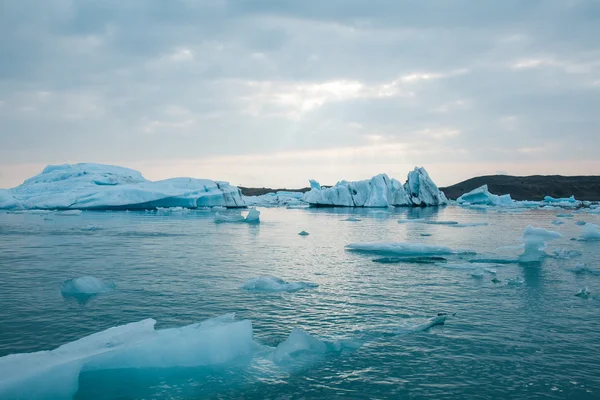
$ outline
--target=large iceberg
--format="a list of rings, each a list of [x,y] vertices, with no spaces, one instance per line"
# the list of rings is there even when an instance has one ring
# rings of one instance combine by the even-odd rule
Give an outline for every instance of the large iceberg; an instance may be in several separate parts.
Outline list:
[[[424,168],[416,168],[408,174],[408,178],[404,186],[397,179],[391,179],[385,174],[377,175],[367,180],[350,182],[340,181],[335,186],[328,188],[323,188],[315,181],[311,179],[311,190],[302,197],[303,201],[312,205],[333,206],[362,207],[416,206],[435,206],[447,204],[447,199],[431,179]]]
[[[487,184],[462,195],[456,200],[458,204],[470,204],[485,205],[500,206],[511,205],[513,201],[510,194],[500,195],[493,194],[489,192]]]
[[[5,209],[146,209],[162,207],[175,207],[194,208],[210,206],[245,207],[246,205],[238,188],[227,183],[205,179],[185,178],[174,178],[158,181],[150,181],[144,178],[140,172],[127,168],[102,164],[80,163],[81,164],[48,165],[40,174],[28,179],[22,184],[12,189],[0,191],[0,208]]]

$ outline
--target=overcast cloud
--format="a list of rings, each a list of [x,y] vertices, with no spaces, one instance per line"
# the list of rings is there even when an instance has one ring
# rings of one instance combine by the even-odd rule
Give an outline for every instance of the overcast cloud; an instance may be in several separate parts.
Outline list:
[[[148,179],[187,176],[216,179],[249,186],[301,187],[312,177],[329,184],[341,179],[362,179],[383,171],[402,180],[414,165],[425,166],[438,184],[447,185],[478,174],[600,174],[600,1],[505,0],[369,1],[342,0],[266,1],[118,0],[3,0],[0,11],[0,187],[15,186],[48,164],[89,161],[124,165],[141,170]]]

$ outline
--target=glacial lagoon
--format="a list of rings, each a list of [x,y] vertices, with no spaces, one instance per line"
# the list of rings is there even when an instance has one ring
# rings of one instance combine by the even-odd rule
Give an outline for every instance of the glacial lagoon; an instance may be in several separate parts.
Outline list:
[[[0,389],[6,398],[48,398],[50,392],[31,392],[31,381],[61,388],[55,395],[78,399],[323,398],[482,398],[565,398],[592,399],[600,397],[600,241],[579,240],[585,228],[580,222],[600,223],[600,215],[585,210],[476,208],[448,207],[365,209],[337,208],[260,208],[260,223],[215,223],[215,210],[194,210],[54,212],[50,211],[0,212]],[[548,242],[541,262],[516,262],[523,251],[521,237],[529,225],[562,234]],[[421,244],[428,250],[409,254],[349,250],[346,245],[375,242]],[[64,344],[63,350],[24,357],[14,355],[55,349]],[[102,353],[80,362],[79,354],[95,353],[99,342]],[[72,342],[102,331],[92,342]]]

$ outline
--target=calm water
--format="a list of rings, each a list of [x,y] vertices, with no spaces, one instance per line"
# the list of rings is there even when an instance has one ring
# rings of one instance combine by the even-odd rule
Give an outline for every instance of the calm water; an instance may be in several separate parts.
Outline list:
[[[0,213],[0,355],[46,350],[110,327],[151,317],[158,321],[157,328],[181,326],[229,312],[253,322],[255,340],[267,345],[277,346],[295,326],[326,340],[353,339],[362,345],[356,350],[326,356],[267,377],[241,365],[199,369],[155,370],[142,374],[131,371],[81,378],[77,398],[411,398],[549,398],[600,399],[600,276],[573,273],[567,269],[581,262],[600,271],[600,242],[571,241],[582,232],[575,219],[598,223],[599,216],[579,214],[558,227],[551,224],[561,210],[502,213],[449,207],[440,209],[397,209],[389,212],[370,210],[326,209],[295,210],[262,209],[261,224],[214,224],[211,212],[159,215],[155,213],[113,212],[87,212],[74,216]],[[470,272],[427,264],[381,264],[372,262],[377,256],[344,251],[345,244],[364,241],[401,241],[427,243],[477,251],[477,255],[460,255],[463,260],[478,258],[514,258],[519,250],[497,250],[499,246],[514,245],[528,224],[562,232],[565,238],[549,242],[548,253],[557,247],[579,250],[583,256],[566,259],[547,258],[540,267],[509,264],[494,266],[500,283],[492,283],[490,274],[476,280]],[[87,275],[115,281],[117,289],[82,303],[61,297],[60,286],[65,279]],[[274,275],[289,281],[311,281],[319,287],[292,293],[259,293],[239,289],[247,279],[260,275]],[[424,331],[399,333],[398,327],[411,326],[440,312],[458,313],[444,325]],[[443,225],[399,224],[396,220],[407,217],[466,222],[489,222],[488,226],[457,228]],[[575,297],[576,292],[588,285],[592,298]],[[351,214],[361,219],[360,223],[342,221]],[[522,284],[507,285],[507,279],[516,279]],[[309,231],[310,237],[297,236],[301,230]]]

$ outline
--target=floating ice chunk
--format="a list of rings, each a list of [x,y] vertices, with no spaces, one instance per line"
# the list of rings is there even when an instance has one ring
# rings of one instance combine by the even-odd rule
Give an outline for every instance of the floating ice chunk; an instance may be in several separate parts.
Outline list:
[[[437,255],[452,254],[457,253],[448,247],[443,246],[429,245],[421,243],[388,242],[372,242],[370,243],[353,243],[346,246],[347,250],[370,253],[381,254],[394,254],[411,256],[412,255]]]
[[[242,216],[240,212],[236,212],[224,213],[216,212],[215,214],[214,221],[217,223],[228,223],[226,222],[235,223],[243,222],[248,223],[260,223],[260,211],[254,209],[250,209],[246,217]]]
[[[579,202],[573,197],[575,196],[571,196],[568,198],[554,198],[550,196],[545,196],[544,198],[544,202],[549,203],[575,203]]]
[[[576,250],[569,249],[563,248],[558,248],[553,251],[554,257],[558,259],[569,259],[573,257],[581,256],[583,254],[582,253]]]
[[[447,225],[452,226],[460,224],[456,221],[439,221],[431,220],[427,220],[423,222],[426,224],[433,225]]]
[[[573,216],[573,214],[564,213],[560,213],[556,215],[559,218],[572,218]]]
[[[309,234],[309,232],[303,231],[302,231],[298,233],[298,235],[303,236],[308,236]]]
[[[61,287],[61,293],[65,296],[79,297],[82,296],[89,296],[107,292],[112,290],[117,286],[111,281],[107,281],[91,276],[85,276],[81,277],[65,280]]]
[[[155,319],[147,319],[142,321],[111,328],[91,335],[59,347],[51,351],[42,351],[33,353],[13,354],[0,358],[0,396],[3,400],[18,399],[71,399],[77,391],[80,371],[85,363],[94,357],[106,352],[118,351],[128,346],[132,346],[143,341],[151,335],[154,330]]]
[[[483,258],[479,259],[475,259],[469,260],[469,263],[476,263],[495,264],[511,264],[516,263],[519,261],[516,259],[507,259],[487,258]],[[520,246],[520,248],[522,247],[524,246]]]
[[[191,367],[211,365],[220,365],[237,360],[249,358],[259,346],[253,339],[252,323],[248,320],[234,321],[229,314],[222,317],[178,328],[172,328],[154,331],[151,336],[134,346],[128,346],[117,351],[105,353],[89,361],[85,365],[86,370],[112,370],[128,368],[138,369]]]
[[[584,288],[579,290],[575,295],[575,296],[584,298],[588,298],[591,294],[587,287]]]
[[[495,284],[501,283],[501,279],[500,281],[499,279],[495,277],[491,279],[491,283],[492,282]]]
[[[564,221],[556,220],[555,220],[551,223],[554,225],[560,225],[564,224]]]
[[[288,360],[295,355],[302,352],[307,352],[315,354],[323,354],[327,352],[327,345],[320,340],[298,328],[294,328],[286,340],[282,342],[278,345],[273,353],[273,358],[276,362],[280,362]]]
[[[28,179],[21,185],[9,190],[10,197],[0,193],[0,208],[46,209],[69,209],[73,210],[92,209],[146,209],[160,207],[178,207],[195,208],[203,206],[213,206],[242,207],[246,205],[243,200],[239,189],[225,182],[188,178],[174,178],[154,182],[146,180],[138,171],[116,166],[88,163],[47,166],[40,174]]]
[[[304,289],[317,287],[317,284],[309,282],[287,282],[279,278],[271,276],[262,276],[250,279],[242,285],[243,289],[254,291],[275,292],[293,292]]]
[[[216,212],[214,217],[214,221],[217,223],[230,222],[244,222],[245,218],[239,213],[240,212],[236,213],[223,214],[219,212]]]
[[[575,222],[576,225],[581,226],[585,225],[587,223],[584,221],[579,220]]]
[[[600,226],[593,224],[588,222],[584,225],[583,232],[580,238],[580,240],[587,241],[593,241],[600,240]]]
[[[260,222],[260,211],[259,211],[256,209],[250,209],[244,220],[245,222],[252,223],[256,223]]]
[[[553,231],[549,231],[542,228],[535,228],[531,226],[527,226],[523,234],[524,252],[519,257],[519,262],[524,263],[539,262],[548,255],[544,251],[546,241],[562,238],[560,233]]]
[[[303,201],[315,205],[359,207],[419,206],[447,205],[447,199],[437,187],[423,168],[415,168],[408,176],[407,182],[403,185],[398,181],[390,178],[385,174],[375,176],[368,180],[357,181],[353,182],[341,181],[331,188],[322,188],[315,182],[311,180],[311,190],[302,197]]]
[[[510,194],[501,195],[501,196],[490,193],[486,184],[482,186],[462,195],[456,200],[458,204],[463,204],[467,203],[470,205],[476,204],[481,205],[504,206],[508,206],[513,204]]]
[[[421,233],[420,236],[424,237],[428,237],[433,235],[429,233],[428,233]]]
[[[309,207],[309,205],[305,203],[300,203],[302,204],[291,204],[287,205],[286,209],[304,209]]]
[[[359,222],[362,220],[356,217],[351,216],[347,218],[342,221],[355,222]]]

